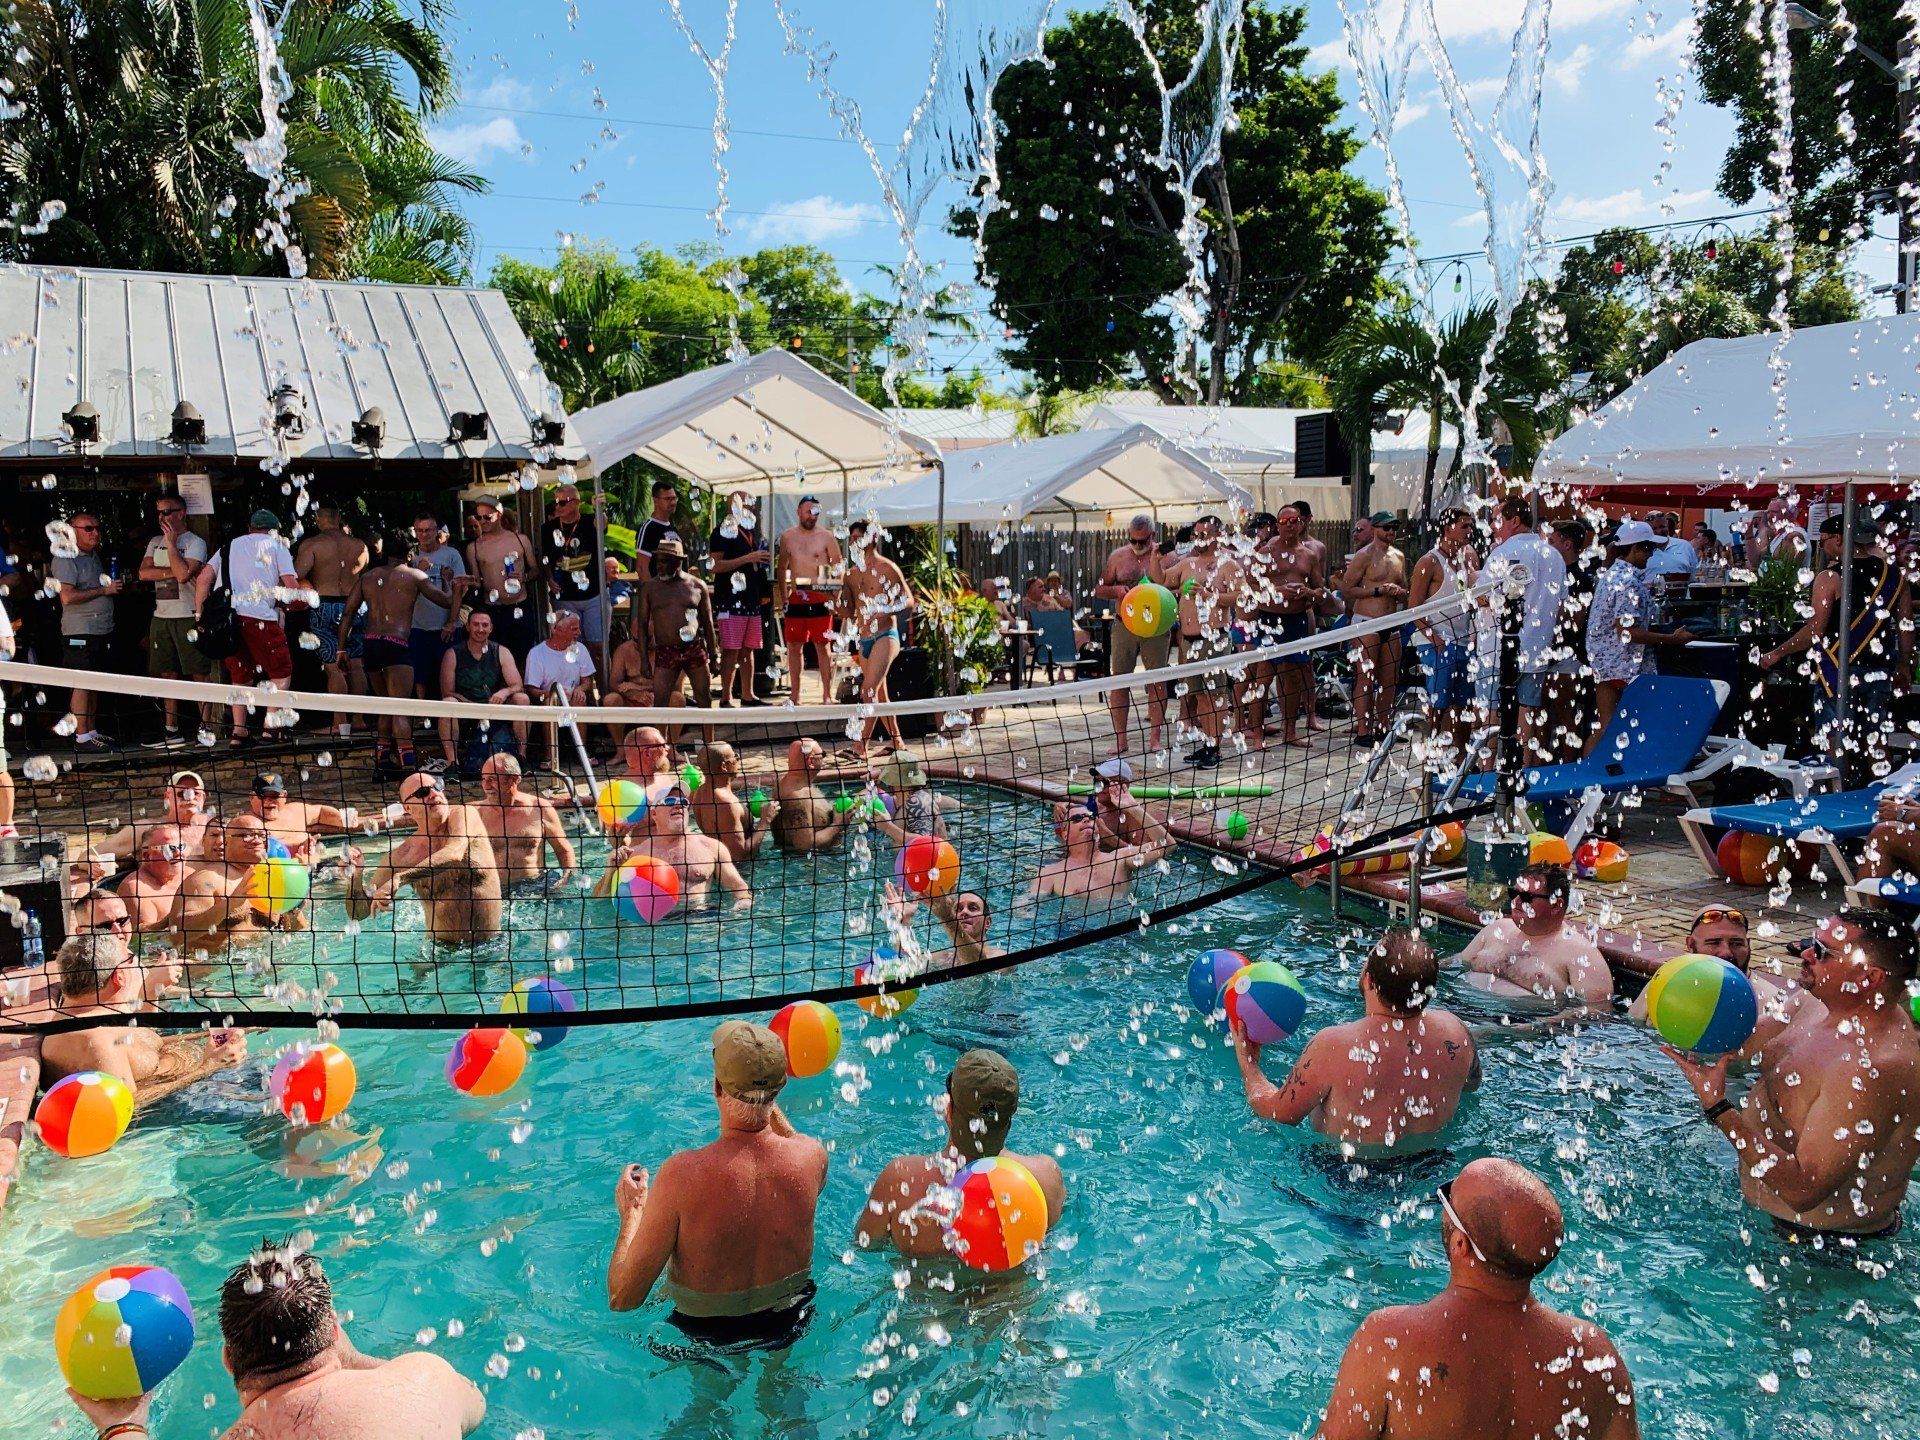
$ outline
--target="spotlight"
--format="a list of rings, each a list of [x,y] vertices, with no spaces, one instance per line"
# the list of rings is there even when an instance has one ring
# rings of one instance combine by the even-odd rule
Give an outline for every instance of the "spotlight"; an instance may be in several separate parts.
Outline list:
[[[386,423],[383,411],[380,407],[370,407],[351,425],[352,443],[377,454],[384,442],[386,431]]]
[[[275,430],[294,435],[304,435],[306,420],[304,397],[298,389],[289,383],[284,383],[271,392],[270,401],[273,413],[273,426]]]
[[[488,438],[490,420],[486,412],[472,412],[456,411],[450,415],[450,431],[447,444],[457,445],[474,440],[484,440]]]
[[[189,401],[182,400],[173,408],[169,437],[172,444],[184,449],[196,446],[204,446],[207,442],[207,424],[196,406]]]
[[[536,444],[556,449],[565,443],[566,421],[543,413],[534,423],[534,438]]]
[[[100,417],[95,405],[84,399],[78,401],[61,416],[73,442],[82,445],[99,442],[100,437]]]

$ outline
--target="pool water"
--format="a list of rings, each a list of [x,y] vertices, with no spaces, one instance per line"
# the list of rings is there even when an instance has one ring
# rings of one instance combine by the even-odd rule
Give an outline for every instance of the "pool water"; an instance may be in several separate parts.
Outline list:
[[[1614,1334],[1640,1387],[1645,1433],[1678,1438],[1908,1436],[1920,1354],[1911,1245],[1874,1246],[1875,1267],[1784,1250],[1740,1211],[1730,1148],[1699,1121],[1690,1091],[1644,1035],[1624,1025],[1488,1046],[1483,1090],[1461,1112],[1451,1150],[1395,1169],[1341,1165],[1317,1140],[1251,1119],[1224,1038],[1186,1009],[1186,961],[1212,945],[1289,962],[1309,990],[1309,1026],[1358,1011],[1355,966],[1367,933],[1285,882],[1178,921],[982,978],[932,987],[897,1021],[840,1006],[847,1037],[835,1072],[788,1086],[788,1113],[833,1152],[815,1267],[821,1303],[813,1326],[785,1356],[692,1360],[656,1354],[663,1304],[618,1317],[604,1307],[618,1170],[713,1137],[705,1020],[581,1029],[534,1060],[526,1080],[495,1102],[462,1098],[442,1080],[447,1034],[348,1033],[361,1084],[347,1122],[299,1138],[264,1106],[265,1064],[254,1064],[157,1107],[105,1157],[67,1163],[32,1145],[0,1228],[0,1379],[9,1436],[51,1435],[74,1423],[51,1353],[52,1318],[69,1289],[110,1263],[156,1262],[179,1274],[201,1313],[200,1344],[163,1391],[155,1434],[168,1440],[218,1435],[238,1412],[219,1359],[215,1302],[222,1276],[260,1238],[310,1230],[357,1344],[376,1355],[426,1343],[486,1390],[489,1436],[922,1436],[1311,1434],[1346,1342],[1364,1312],[1432,1294],[1445,1275],[1432,1189],[1470,1157],[1506,1153],[1546,1176],[1565,1206],[1572,1236],[1545,1284],[1550,1303],[1594,1317]],[[956,1053],[979,1044],[1007,1053],[1026,1087],[1012,1145],[1057,1153],[1069,1181],[1069,1208],[1027,1274],[948,1289],[923,1284],[889,1257],[854,1252],[848,1240],[869,1184],[888,1158],[941,1143],[932,1102]],[[473,967],[496,989],[531,967],[502,958]],[[547,936],[521,933],[530,958],[552,952]],[[1180,856],[1195,878],[1213,873],[1205,856]],[[1276,1079],[1296,1045],[1268,1057]]]

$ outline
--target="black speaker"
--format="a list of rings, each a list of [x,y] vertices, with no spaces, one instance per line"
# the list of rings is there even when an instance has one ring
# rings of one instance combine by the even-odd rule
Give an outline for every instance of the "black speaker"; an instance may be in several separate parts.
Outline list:
[[[938,668],[931,653],[922,646],[903,647],[888,672],[887,683],[890,700],[897,702],[930,699],[943,694]],[[935,713],[899,716],[902,734],[918,737],[933,733],[940,717]]]
[[[1332,411],[1296,416],[1295,473],[1296,478],[1335,478],[1345,481],[1351,479],[1352,453]]]

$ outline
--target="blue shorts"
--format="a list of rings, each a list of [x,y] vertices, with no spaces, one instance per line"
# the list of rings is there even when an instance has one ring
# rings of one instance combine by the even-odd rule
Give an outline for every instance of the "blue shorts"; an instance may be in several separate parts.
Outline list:
[[[345,614],[345,600],[321,600],[311,629],[318,642],[316,649],[321,665],[334,665],[342,659],[355,660],[362,658],[366,616],[364,607],[357,612],[343,653],[339,644],[339,629]]]
[[[1518,683],[1518,706],[1523,709],[1538,709],[1544,704],[1545,686],[1548,672],[1524,672],[1520,675]]]
[[[1314,618],[1310,613],[1302,613],[1263,617],[1263,622],[1269,627],[1268,644],[1278,644],[1307,639],[1314,633]],[[1279,657],[1276,663],[1286,665],[1312,666],[1314,652],[1304,651],[1291,655]]]
[[[1426,692],[1433,705],[1441,709],[1458,709],[1470,704],[1474,697],[1474,687],[1471,673],[1473,649],[1465,643],[1450,643],[1428,651]]]
[[[412,628],[409,635],[410,662],[417,681],[426,685],[430,695],[438,698],[439,679],[443,657],[455,642],[442,640],[439,630]]]

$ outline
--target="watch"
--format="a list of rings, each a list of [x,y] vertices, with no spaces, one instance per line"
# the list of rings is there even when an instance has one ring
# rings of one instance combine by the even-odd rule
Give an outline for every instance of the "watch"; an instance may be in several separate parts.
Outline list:
[[[1737,1107],[1728,1099],[1723,1097],[1704,1109],[1704,1117],[1708,1123],[1714,1123],[1721,1115],[1734,1112]]]

